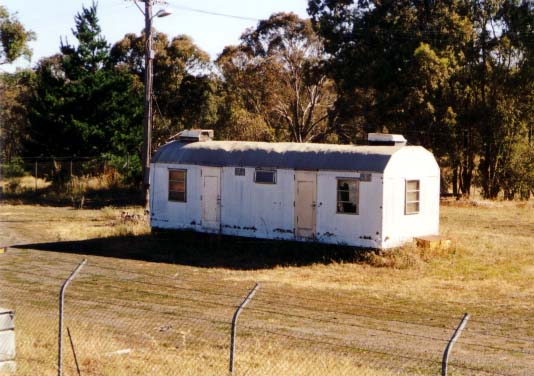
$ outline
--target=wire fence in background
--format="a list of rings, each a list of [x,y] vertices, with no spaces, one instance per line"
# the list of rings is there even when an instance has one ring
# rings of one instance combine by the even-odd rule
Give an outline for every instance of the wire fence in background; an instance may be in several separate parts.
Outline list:
[[[131,204],[139,204],[141,200],[139,193],[141,170],[139,158],[127,155],[123,157],[114,156],[104,157],[52,157],[18,158],[9,163],[0,164],[0,198],[35,203],[70,205],[76,208]]]
[[[383,301],[379,304],[359,304],[358,296],[325,296],[308,290],[298,294],[280,290],[276,283],[263,282],[245,307],[241,305],[254,286],[254,281],[213,278],[207,270],[179,267],[173,275],[158,272],[158,263],[133,267],[127,260],[110,262],[102,257],[91,257],[66,290],[63,323],[64,330],[62,367],[64,375],[228,375],[232,344],[232,321],[236,324],[233,374],[238,375],[431,375],[441,374],[443,353],[462,318],[460,311],[429,308],[425,314],[418,310],[396,308],[394,302]],[[58,371],[58,300],[60,288],[82,258],[78,255],[11,249],[0,258],[0,306],[16,310],[17,363],[18,375],[55,375]],[[449,356],[448,370],[450,375],[530,375],[534,373],[534,322],[504,316],[500,322],[473,315]],[[239,321],[232,320],[240,306]]]
[[[0,163],[0,182],[9,180],[9,184],[2,186],[5,193],[17,193],[24,189],[36,191],[47,187],[52,183],[60,185],[70,182],[75,178],[80,178],[103,177],[108,179],[117,179],[119,176],[129,178],[139,172],[140,168],[138,157],[127,155],[126,156],[92,157],[81,157],[77,156],[59,157],[38,157],[16,158],[8,163]],[[23,182],[21,178],[25,178]]]

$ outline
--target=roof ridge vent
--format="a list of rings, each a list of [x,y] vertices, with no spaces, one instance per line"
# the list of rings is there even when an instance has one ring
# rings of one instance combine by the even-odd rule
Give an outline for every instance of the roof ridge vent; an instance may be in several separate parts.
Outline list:
[[[402,146],[406,145],[407,141],[403,135],[399,134],[372,133],[368,133],[368,144],[378,146],[378,145],[387,146]]]
[[[178,133],[175,137],[177,137],[179,141],[184,142],[198,142],[209,141],[213,139],[214,135],[214,131],[210,129],[191,129],[189,130],[185,130]]]

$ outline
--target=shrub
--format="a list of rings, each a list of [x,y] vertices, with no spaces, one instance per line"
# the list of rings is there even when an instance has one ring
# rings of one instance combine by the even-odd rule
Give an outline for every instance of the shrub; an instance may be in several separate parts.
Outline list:
[[[3,178],[21,177],[25,175],[24,164],[23,160],[19,157],[14,157],[10,163],[0,165],[0,177]]]

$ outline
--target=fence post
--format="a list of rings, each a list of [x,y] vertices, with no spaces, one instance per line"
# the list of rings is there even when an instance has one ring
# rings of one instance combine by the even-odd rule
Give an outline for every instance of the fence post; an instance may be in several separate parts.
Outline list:
[[[35,191],[37,191],[38,178],[37,173],[38,175],[38,162],[36,158],[35,161],[35,167],[34,165],[35,169]]]
[[[231,333],[230,356],[230,362],[229,369],[230,373],[234,373],[234,364],[235,344],[236,326],[237,320],[242,310],[249,302],[255,294],[260,285],[257,282],[256,284],[243,301],[238,307],[233,316],[232,322]]]
[[[61,287],[60,291],[59,304],[59,320],[58,343],[58,376],[62,376],[62,348],[63,330],[62,332],[63,326],[63,317],[64,297],[65,291],[67,287],[81,269],[86,263],[88,259],[84,259],[64,282]]]
[[[461,333],[465,327],[469,318],[470,317],[468,313],[465,313],[459,325],[456,329],[448,343],[446,347],[443,355],[442,364],[442,376],[447,376],[448,359],[454,345]]]

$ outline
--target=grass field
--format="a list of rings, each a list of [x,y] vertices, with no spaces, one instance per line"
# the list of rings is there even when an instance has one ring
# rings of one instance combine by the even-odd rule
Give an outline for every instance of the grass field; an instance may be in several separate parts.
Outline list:
[[[464,312],[472,315],[451,357],[450,375],[534,375],[534,202],[449,202],[441,207],[441,232],[455,240],[451,251],[430,253],[411,246],[379,254],[329,246],[220,237],[189,233],[151,235],[139,207],[107,208],[96,210],[75,210],[71,208],[0,204],[0,245],[11,245],[7,253],[0,255],[1,306],[16,309],[18,375],[56,374],[57,294],[62,281],[85,256],[89,261],[68,291],[65,326],[69,327],[83,375],[216,375],[227,374],[230,326],[233,312],[257,281],[262,286],[238,320],[236,367],[237,375],[356,375],[438,375],[442,351]],[[67,338],[64,344],[66,374],[76,375],[71,348]]]

